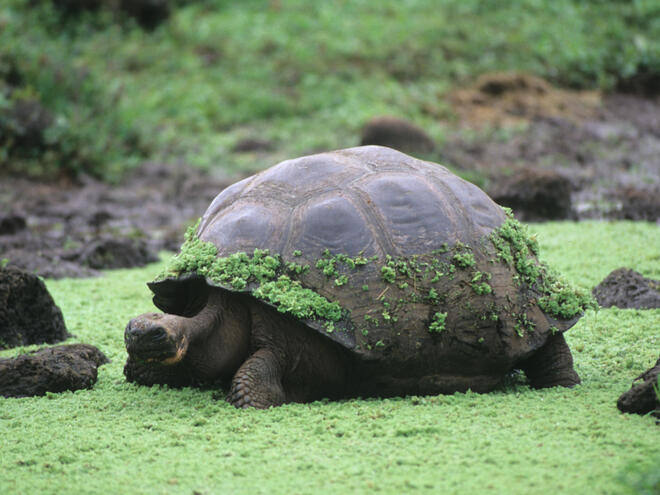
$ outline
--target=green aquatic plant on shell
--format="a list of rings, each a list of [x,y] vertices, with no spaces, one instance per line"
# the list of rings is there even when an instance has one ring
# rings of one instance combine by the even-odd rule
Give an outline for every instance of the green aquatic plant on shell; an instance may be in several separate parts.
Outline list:
[[[257,298],[275,305],[280,312],[287,313],[301,319],[318,320],[327,320],[326,329],[331,332],[333,328],[332,322],[340,321],[342,315],[342,308],[338,303],[330,301],[313,290],[303,287],[300,282],[291,278],[285,271],[295,274],[303,273],[309,267],[290,263],[284,267],[278,255],[272,255],[266,250],[255,249],[251,256],[243,252],[235,253],[225,257],[217,257],[217,248],[213,243],[200,240],[196,233],[199,225],[199,221],[195,225],[190,227],[185,234],[185,240],[180,252],[171,259],[166,269],[156,280],[179,276],[186,273],[197,273],[224,287],[230,286],[236,290],[244,290],[253,287],[251,293]]]
[[[429,326],[429,332],[434,333],[439,333],[445,330],[445,324],[447,316],[447,312],[436,312],[433,316],[432,320]]]
[[[538,241],[534,235],[529,234],[527,227],[516,220],[510,208],[503,208],[507,216],[506,221],[488,237],[495,248],[500,261],[515,269],[520,280],[531,286],[536,286],[543,294],[538,300],[539,307],[546,313],[558,319],[571,319],[582,313],[587,309],[596,309],[597,305],[591,295],[585,290],[573,286],[543,263],[537,261],[534,256],[538,255],[539,251]]]
[[[330,278],[333,277],[340,279],[338,268],[338,264],[342,264],[352,270],[376,260],[378,257],[367,258],[361,255],[354,257],[350,257],[344,254],[340,254],[332,255],[328,249],[325,249],[320,259],[316,263],[316,268],[322,271],[326,277]],[[300,256],[302,253],[298,250],[294,252],[294,256]],[[344,285],[340,283],[336,285]]]
[[[459,267],[465,269],[474,266],[476,263],[475,259],[472,253],[468,252],[460,252],[455,254],[452,258],[453,263]]]
[[[549,272],[546,278],[544,289],[545,295],[539,298],[538,303],[539,307],[545,312],[560,319],[570,319],[582,313],[587,309],[597,309],[598,305],[588,291],[581,289],[572,287],[567,281],[553,272]]]

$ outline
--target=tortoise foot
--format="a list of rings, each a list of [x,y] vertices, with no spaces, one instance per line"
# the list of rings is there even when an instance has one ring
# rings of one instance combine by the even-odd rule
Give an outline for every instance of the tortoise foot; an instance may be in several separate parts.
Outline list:
[[[559,386],[571,388],[581,383],[581,381],[573,366],[573,359],[569,348],[562,334],[558,334],[549,338],[544,346],[536,352],[536,354],[522,363],[520,363],[520,367],[528,377],[531,387],[538,389]]]
[[[280,368],[272,352],[262,349],[253,354],[239,369],[234,377],[228,399],[231,404],[238,408],[247,408],[252,407],[262,409],[280,405],[285,402],[285,394],[281,382],[281,375]]]

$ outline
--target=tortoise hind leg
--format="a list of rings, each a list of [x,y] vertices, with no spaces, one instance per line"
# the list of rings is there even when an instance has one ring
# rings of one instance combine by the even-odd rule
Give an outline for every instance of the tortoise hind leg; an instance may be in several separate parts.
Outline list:
[[[526,360],[520,363],[519,366],[525,373],[530,383],[533,388],[544,388],[557,386],[572,387],[582,382],[573,367],[573,360],[571,352],[564,338],[563,334],[557,334],[549,337],[545,345],[539,349],[536,353]]]

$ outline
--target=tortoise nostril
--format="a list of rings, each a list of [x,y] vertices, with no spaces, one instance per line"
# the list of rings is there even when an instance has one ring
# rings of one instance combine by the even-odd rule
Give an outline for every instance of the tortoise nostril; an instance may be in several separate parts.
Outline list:
[[[137,323],[132,320],[125,329],[125,341],[128,343],[135,343],[139,341],[145,344],[156,344],[165,343],[168,338],[168,334],[165,328],[160,325],[155,324],[147,326]]]
[[[167,331],[161,326],[156,325],[146,330],[144,337],[153,343],[158,343],[166,341],[168,337]]]

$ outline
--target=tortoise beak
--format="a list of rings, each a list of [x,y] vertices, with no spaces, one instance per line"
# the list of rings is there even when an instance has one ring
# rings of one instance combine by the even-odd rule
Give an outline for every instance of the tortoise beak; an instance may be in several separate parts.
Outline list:
[[[181,334],[177,334],[166,326],[160,323],[158,314],[144,314],[129,321],[124,333],[125,346],[129,355],[137,360],[168,365],[175,364],[181,361],[186,353],[188,345],[187,339]]]

